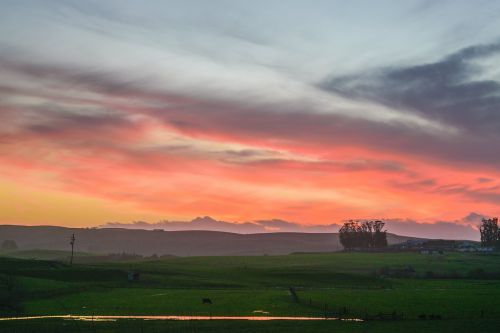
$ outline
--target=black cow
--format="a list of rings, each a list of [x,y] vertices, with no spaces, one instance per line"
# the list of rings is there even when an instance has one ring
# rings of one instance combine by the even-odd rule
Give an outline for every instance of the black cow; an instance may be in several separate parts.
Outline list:
[[[212,302],[210,298],[202,298],[202,304],[212,304]]]

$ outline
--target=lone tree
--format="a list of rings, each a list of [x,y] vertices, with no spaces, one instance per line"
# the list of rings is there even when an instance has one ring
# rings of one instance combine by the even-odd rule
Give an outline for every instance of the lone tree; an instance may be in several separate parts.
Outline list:
[[[339,236],[341,244],[347,249],[360,248],[380,248],[388,246],[386,231],[382,229],[385,225],[385,223],[379,220],[371,221],[364,221],[362,222],[350,220],[343,225],[339,231]]]
[[[498,218],[494,218],[488,219],[483,218],[481,222],[480,230],[481,240],[481,246],[487,247],[498,246],[500,242],[500,233],[498,225]]]
[[[17,243],[13,240],[4,240],[2,243],[1,248],[2,250],[9,251],[13,251],[18,249]]]

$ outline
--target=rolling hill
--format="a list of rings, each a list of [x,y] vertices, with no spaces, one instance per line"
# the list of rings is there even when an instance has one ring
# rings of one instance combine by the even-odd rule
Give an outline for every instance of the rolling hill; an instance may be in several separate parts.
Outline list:
[[[104,254],[113,253],[133,253],[143,255],[205,256],[224,255],[270,255],[287,254],[297,252],[329,252],[342,250],[337,233],[295,233],[289,232],[271,233],[241,234],[224,232],[196,230],[186,231],[137,230],[114,228],[70,228],[50,226],[28,226],[0,225],[0,242],[8,239],[16,242],[20,250],[31,250],[35,249],[52,250],[70,250],[70,237],[74,233],[76,238],[75,251]],[[411,238],[392,234],[388,234],[389,244],[399,243]]]

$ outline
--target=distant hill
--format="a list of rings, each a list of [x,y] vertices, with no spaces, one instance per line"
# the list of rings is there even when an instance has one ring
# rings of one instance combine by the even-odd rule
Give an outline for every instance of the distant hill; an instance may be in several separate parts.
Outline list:
[[[48,226],[28,226],[0,225],[0,242],[7,239],[15,241],[20,250],[32,250],[37,249],[66,251],[70,249],[69,241],[71,236],[74,232],[76,238],[75,251],[106,254],[111,253],[132,253],[149,256],[154,254],[161,255],[192,256],[236,255],[270,255],[287,254],[297,252],[329,252],[342,250],[337,233],[294,233],[290,232],[245,234],[211,231],[163,231],[111,228],[93,229],[87,228],[71,228]],[[388,233],[388,240],[390,244],[400,243],[412,238]]]
[[[165,231],[176,231],[205,230],[244,234],[288,232],[311,233],[337,233],[343,224],[330,224],[322,225],[306,224],[278,219],[272,219],[248,221],[244,222],[218,220],[208,216],[203,217],[198,217],[189,221],[173,221],[165,220],[154,223],[150,223],[143,221],[136,221],[129,223],[109,222],[99,227],[104,228],[113,228],[136,229],[150,230],[161,229]],[[460,219],[452,221],[435,221],[432,223],[425,223],[409,219],[384,219],[386,229],[395,234],[421,238],[467,240],[479,240],[479,232],[477,227],[485,216],[477,213],[472,212]]]

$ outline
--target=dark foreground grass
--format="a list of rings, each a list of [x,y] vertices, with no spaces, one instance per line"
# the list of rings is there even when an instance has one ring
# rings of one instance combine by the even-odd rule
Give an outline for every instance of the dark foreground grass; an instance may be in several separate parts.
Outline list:
[[[417,321],[380,321],[358,322],[320,321],[315,322],[293,321],[269,321],[263,322],[241,321],[163,321],[123,320],[112,322],[87,322],[63,320],[31,320],[19,322],[0,322],[0,332],[19,333],[64,333],[68,332],[91,333],[140,333],[223,332],[246,333],[268,332],[305,333],[309,332],[320,333],[342,333],[346,332],[357,333],[385,333],[390,332],[419,333],[423,332],[460,333],[480,332],[484,333],[497,332],[500,324],[500,319],[495,320],[485,320]]]

